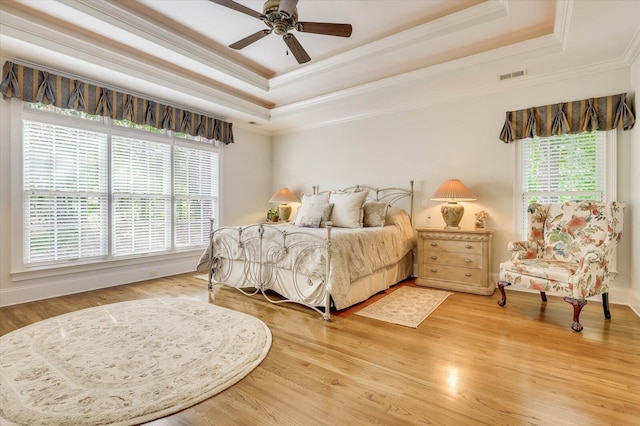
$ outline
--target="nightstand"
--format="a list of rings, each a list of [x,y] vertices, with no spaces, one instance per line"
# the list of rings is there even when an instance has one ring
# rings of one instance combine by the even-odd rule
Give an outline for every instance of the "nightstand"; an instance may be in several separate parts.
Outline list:
[[[494,292],[496,283],[492,280],[492,238],[493,230],[485,229],[464,229],[418,228],[418,276],[416,280],[416,284],[442,289],[485,295],[490,295]]]

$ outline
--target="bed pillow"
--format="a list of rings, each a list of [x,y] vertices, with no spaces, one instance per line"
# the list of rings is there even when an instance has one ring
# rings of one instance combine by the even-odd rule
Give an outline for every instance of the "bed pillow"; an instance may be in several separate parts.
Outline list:
[[[311,217],[303,216],[300,221],[300,227],[313,228],[319,228],[321,223],[321,219],[323,219],[319,216],[315,216]]]
[[[342,192],[335,192],[330,194],[330,203],[334,204],[331,216],[331,220],[334,226],[348,228],[358,228],[363,226],[363,205],[367,196],[366,190],[361,192],[352,192],[348,193]]]
[[[294,223],[297,226],[301,226],[302,217],[321,217],[320,227],[324,227],[331,214],[332,206],[329,202],[330,194],[326,194],[317,194],[313,195],[307,194],[302,195],[301,205],[298,209]]]
[[[386,215],[389,206],[388,203],[375,201],[366,201],[363,206],[363,223],[364,227],[381,227],[385,226]]]

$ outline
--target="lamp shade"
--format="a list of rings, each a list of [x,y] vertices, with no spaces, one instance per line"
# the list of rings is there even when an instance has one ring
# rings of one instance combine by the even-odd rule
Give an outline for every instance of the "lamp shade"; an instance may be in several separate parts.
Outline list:
[[[269,201],[271,203],[280,203],[280,206],[278,208],[278,220],[281,222],[287,222],[291,214],[292,208],[286,203],[295,202],[299,202],[299,199],[287,188],[280,188],[273,196]]]
[[[439,201],[447,201],[451,202],[464,201],[473,201],[478,198],[458,179],[451,179],[444,182],[435,192],[432,196],[430,200]]]
[[[299,202],[299,199],[287,188],[280,188],[271,198],[268,203],[281,203],[283,204],[291,202]]]
[[[437,201],[447,201],[447,203],[442,205],[441,212],[444,220],[446,224],[445,229],[459,229],[459,225],[464,213],[464,207],[456,202],[461,201],[472,201],[477,199],[475,195],[458,179],[450,179],[445,182],[436,190],[431,199]]]

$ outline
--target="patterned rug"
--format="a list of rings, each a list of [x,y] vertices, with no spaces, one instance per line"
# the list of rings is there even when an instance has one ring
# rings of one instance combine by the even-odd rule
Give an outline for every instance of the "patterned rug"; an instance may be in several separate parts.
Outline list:
[[[200,402],[222,391],[242,379],[264,359],[271,346],[271,332],[263,322],[246,314],[188,299],[145,299],[85,309],[45,320],[19,329],[0,338],[0,424],[39,425],[84,425],[107,424],[130,425],[149,421],[171,414]]]
[[[448,292],[412,287],[404,286],[392,292],[388,295],[354,314],[409,327],[416,328],[452,293]]]

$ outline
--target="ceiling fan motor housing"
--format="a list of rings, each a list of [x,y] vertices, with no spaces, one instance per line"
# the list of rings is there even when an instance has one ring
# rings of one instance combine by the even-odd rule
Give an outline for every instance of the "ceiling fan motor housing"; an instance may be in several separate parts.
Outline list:
[[[279,11],[280,0],[267,0],[264,5],[263,10],[263,14],[265,17],[264,21],[271,29],[272,27],[274,33],[281,36],[285,35],[290,30],[294,29],[298,19],[298,12],[296,7],[290,17],[287,13],[283,13]]]

